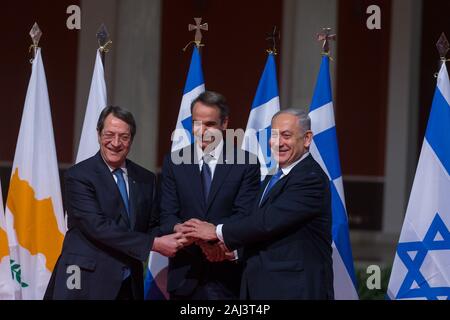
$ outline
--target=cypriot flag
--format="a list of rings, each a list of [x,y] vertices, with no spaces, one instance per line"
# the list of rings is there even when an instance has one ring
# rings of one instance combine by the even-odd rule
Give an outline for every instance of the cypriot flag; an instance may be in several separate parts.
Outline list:
[[[32,72],[27,92],[15,154],[5,212],[11,260],[11,268],[15,286],[16,299],[42,299],[52,272],[61,250],[66,228],[64,222],[58,167],[48,93],[45,73],[41,55],[41,51],[38,47],[32,67]]]
[[[11,274],[10,261],[8,241],[7,237],[5,220],[3,208],[3,201],[1,189],[0,185],[0,300],[10,300],[14,299],[14,290],[12,278]]]

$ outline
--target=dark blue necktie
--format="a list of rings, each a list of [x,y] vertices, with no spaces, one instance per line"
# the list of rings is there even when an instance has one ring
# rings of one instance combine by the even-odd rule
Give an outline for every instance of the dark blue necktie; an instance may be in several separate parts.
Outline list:
[[[206,154],[203,158],[203,163],[201,171],[201,175],[203,188],[203,192],[205,201],[206,204],[208,198],[211,186],[212,181],[212,177],[211,170],[209,164],[210,159],[211,161],[211,156],[207,155]]]
[[[122,169],[119,168],[113,171],[113,173],[117,179],[117,185],[124,203],[128,216],[129,214],[129,200],[126,185],[123,175],[123,173]]]
[[[270,191],[273,187],[279,180],[283,173],[281,169],[276,173],[276,174],[272,176],[261,198],[260,203],[261,204],[262,202],[269,193]]]
[[[117,179],[117,185],[122,198],[127,212],[128,218],[129,216],[129,202],[127,190],[125,181],[123,176],[123,172],[122,169],[118,168],[113,171],[113,173]],[[123,271],[122,279],[124,280],[128,278],[131,274],[131,270],[128,268],[124,268]]]

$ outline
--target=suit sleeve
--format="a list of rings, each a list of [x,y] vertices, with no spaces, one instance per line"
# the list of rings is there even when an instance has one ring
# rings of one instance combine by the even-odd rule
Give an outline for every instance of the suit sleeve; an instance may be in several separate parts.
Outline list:
[[[68,172],[65,177],[66,195],[66,200],[69,218],[72,226],[80,229],[85,236],[92,240],[137,260],[146,261],[152,248],[154,238],[150,235],[145,233],[131,231],[126,228],[120,226],[112,219],[105,215],[102,211],[97,198],[95,190],[90,183],[74,176]]]
[[[161,235],[160,224],[160,206],[159,208],[160,200],[160,194],[158,183],[158,182],[155,175],[153,178],[153,185],[152,206],[150,212],[150,216],[148,228],[148,233],[152,238],[153,239]]]
[[[328,186],[328,182],[315,172],[311,173],[293,182],[289,181],[280,195],[269,204],[269,207],[258,210],[251,215],[239,220],[224,225],[222,229],[225,244],[230,249],[234,249],[270,240],[280,235],[288,233],[300,227],[312,219],[323,214],[326,196],[329,191]]]
[[[234,200],[232,214],[226,218],[222,218],[217,221],[211,221],[215,224],[225,224],[229,223],[233,221],[239,220],[250,214],[254,205],[259,190],[260,184],[260,168],[259,163],[255,164],[248,164],[241,183],[239,187],[239,190]]]
[[[172,168],[172,164],[170,160],[170,155],[167,155],[164,160],[162,172],[161,191],[160,214],[160,230],[162,234],[169,234],[173,233],[173,229],[175,225],[182,222],[179,217],[180,210],[180,206],[174,175]]]

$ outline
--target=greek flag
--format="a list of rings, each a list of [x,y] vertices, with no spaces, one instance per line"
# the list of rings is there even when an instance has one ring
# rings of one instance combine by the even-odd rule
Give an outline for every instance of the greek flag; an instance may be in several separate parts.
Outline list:
[[[193,52],[185,86],[177,122],[175,131],[172,136],[172,152],[193,144],[192,127],[192,118],[190,106],[192,101],[205,91],[205,87],[203,73],[201,65],[201,60],[198,48],[195,46]],[[167,280],[168,258],[163,256],[156,252],[152,251],[149,258],[147,274],[144,283],[145,300],[161,300],[170,299],[166,290],[167,284]]]
[[[178,117],[175,130],[172,136],[172,151],[176,151],[192,144],[193,143],[192,126],[191,103],[194,99],[198,97],[201,93],[205,91],[205,86],[199,51],[195,45],[193,52],[190,66],[186,81]]]
[[[314,134],[313,141],[310,148],[311,153],[315,160],[319,163],[330,179],[330,186],[332,198],[332,222],[334,287],[335,299],[342,300],[358,299],[351,247],[349,239],[349,233],[344,194],[343,184],[340,164],[334,115],[329,67],[329,56],[323,56],[318,78],[315,89],[310,109],[311,127]]]
[[[276,161],[272,159],[270,147],[268,142],[271,136],[271,120],[274,114],[278,112],[280,108],[275,58],[273,53],[269,53],[264,70],[257,88],[256,94],[254,98],[243,141],[242,149],[258,156],[261,167],[261,174],[262,180],[276,165]]]
[[[450,83],[445,63],[443,63],[438,76],[436,88],[423,144],[413,185],[396,253],[389,283],[387,295],[389,299],[411,299],[450,300],[450,199],[449,194],[450,184]]]

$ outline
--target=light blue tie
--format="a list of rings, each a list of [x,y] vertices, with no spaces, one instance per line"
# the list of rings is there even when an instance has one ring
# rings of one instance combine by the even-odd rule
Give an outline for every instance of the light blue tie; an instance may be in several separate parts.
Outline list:
[[[119,168],[113,171],[113,173],[117,179],[117,185],[118,187],[126,209],[128,215],[128,217],[130,213],[129,210],[129,200],[126,185],[123,175],[123,173],[122,169]]]
[[[260,203],[260,205],[273,187],[279,180],[283,173],[281,169],[276,173],[276,174],[272,176],[261,198]]]

